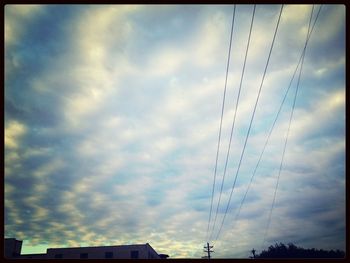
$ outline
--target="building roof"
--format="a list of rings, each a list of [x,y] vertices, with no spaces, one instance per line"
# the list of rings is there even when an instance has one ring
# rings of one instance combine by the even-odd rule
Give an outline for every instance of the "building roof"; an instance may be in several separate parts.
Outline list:
[[[53,248],[48,248],[48,250],[51,249],[82,249],[87,248],[85,249],[92,248],[113,248],[129,246],[147,246],[147,245],[152,248],[148,243],[144,244],[138,244],[122,245],[117,245],[101,246],[94,246],[78,247],[69,247]]]

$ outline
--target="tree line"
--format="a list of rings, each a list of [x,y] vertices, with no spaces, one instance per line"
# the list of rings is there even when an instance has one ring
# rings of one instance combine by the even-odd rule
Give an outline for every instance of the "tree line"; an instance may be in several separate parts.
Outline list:
[[[276,243],[275,246],[270,246],[267,250],[263,250],[260,254],[255,254],[254,248],[252,251],[252,258],[309,258],[345,258],[345,252],[338,250],[332,250],[314,249],[316,248],[308,249],[302,248],[290,243],[286,246],[285,244],[281,243]]]

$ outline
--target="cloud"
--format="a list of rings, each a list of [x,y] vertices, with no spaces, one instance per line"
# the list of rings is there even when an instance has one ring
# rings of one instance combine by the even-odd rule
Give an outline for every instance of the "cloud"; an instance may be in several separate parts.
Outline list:
[[[340,32],[343,28],[341,25],[343,24],[341,17],[343,17],[345,9],[344,6],[339,5],[337,8],[331,8],[331,7],[326,5],[322,7],[326,10],[321,11],[323,16],[327,11],[329,12],[318,26],[321,27],[319,26],[326,27],[321,31],[317,30],[317,33],[314,41],[319,42],[323,42],[328,41],[331,39]]]
[[[46,164],[42,166],[37,170],[33,173],[33,176],[40,178],[42,178],[48,176],[54,172],[55,172],[61,168],[63,165],[64,167],[64,162],[61,160],[58,159],[54,160],[50,163]]]
[[[8,46],[14,44],[18,39],[21,35],[23,31],[23,25],[26,21],[30,21],[33,16],[36,15],[42,11],[42,6],[38,5],[27,5],[6,5],[5,12],[6,19],[5,20],[5,44]]]
[[[5,236],[27,240],[24,249],[27,253],[41,247],[149,243],[159,252],[175,257],[201,257],[209,213],[231,23],[233,6],[133,6],[124,5],[112,6],[40,6],[31,10],[10,5],[5,9],[5,73]],[[324,5],[308,47],[274,210],[266,245],[275,242],[292,242],[305,247],[344,249],[345,209],[345,139],[345,73],[344,16],[343,7]],[[270,128],[299,59],[305,40],[311,6],[285,5],[269,66],[229,210],[220,238],[214,242],[216,257],[248,257],[252,247],[260,249],[272,200],[296,85],[295,79],[238,218],[235,217]],[[218,214],[216,230],[224,214],[255,102],[280,6],[258,5],[241,93],[226,176]],[[233,38],[214,200],[215,206],[218,199],[249,29],[252,7],[238,5]],[[327,26],[331,32],[323,32],[323,24],[332,20]]]
[[[26,132],[26,126],[21,123],[17,121],[11,121],[5,128],[5,147],[14,149],[19,147],[18,142],[18,141],[22,135],[23,136]]]

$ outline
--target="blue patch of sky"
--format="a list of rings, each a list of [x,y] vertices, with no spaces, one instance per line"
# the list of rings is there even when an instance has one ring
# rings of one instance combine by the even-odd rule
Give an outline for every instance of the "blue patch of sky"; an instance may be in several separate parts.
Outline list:
[[[145,6],[142,15],[137,12],[129,14],[129,21],[134,28],[136,37],[133,41],[129,42],[122,48],[128,52],[130,61],[142,66],[147,66],[149,61],[151,60],[153,56],[152,52],[156,51],[171,44],[171,46],[183,46],[189,36],[191,35],[188,31],[193,30],[193,20],[195,16],[191,16],[188,9],[184,14],[183,10],[177,11],[177,7],[162,7],[161,10],[157,10],[152,7]],[[155,17],[154,12],[158,12]],[[149,52],[144,52],[146,50]]]
[[[19,170],[14,174],[5,178],[5,182],[10,184],[11,185],[16,186],[17,189],[24,189],[23,193],[24,193],[25,194],[27,190],[32,189],[35,184],[36,180],[31,176],[29,175],[27,170]],[[17,194],[21,195],[22,193],[21,191],[14,191],[14,192],[10,194],[17,195]]]
[[[114,184],[112,183],[119,185],[126,185],[132,181],[134,176],[133,176],[135,172],[128,166],[126,166],[122,168],[115,172],[114,176],[111,179],[111,183]],[[117,192],[116,194],[118,194]]]
[[[337,39],[332,38],[332,42],[325,42],[321,44],[317,43],[314,46],[312,42],[309,43],[313,45],[308,46],[306,52],[305,63],[312,65],[320,65],[324,64],[327,66],[333,62],[337,62],[345,56],[345,46],[344,33],[339,31],[339,38]],[[341,70],[338,72],[344,72],[344,68],[340,66],[332,70]],[[336,78],[333,79],[331,74],[330,78],[331,78],[335,81],[341,81],[345,78],[336,79]],[[322,56],[318,55],[322,53]],[[331,53],[330,51],[331,48]]]
[[[163,182],[163,180],[167,180],[167,179],[176,177],[182,172],[180,168],[177,168],[174,160],[176,160],[176,157],[172,154],[170,154],[164,158],[163,157],[160,165],[156,167],[156,173],[154,176],[158,178]]]
[[[46,128],[45,127],[55,126],[63,120],[59,113],[58,108],[59,106],[56,99],[50,96],[45,96],[45,98],[40,96],[34,96],[34,92],[31,96],[26,96],[29,101],[30,99],[30,105],[28,102],[24,102],[27,103],[18,107],[24,107],[24,111],[22,115],[18,114],[14,114],[18,119],[16,120],[21,120],[29,125]],[[9,111],[7,113],[11,116],[13,112]],[[42,99],[40,100],[37,98],[39,97]]]
[[[157,185],[157,186],[150,189],[149,189],[146,197],[146,201],[147,205],[149,205],[153,207],[162,204],[164,200],[166,189],[162,186]]]
[[[189,208],[194,210],[194,211],[207,213],[208,209],[208,197],[204,199],[190,198],[191,201],[190,202]]]
[[[43,16],[38,16],[37,19],[33,19],[31,29],[27,34],[29,41],[34,41],[30,43],[43,49],[43,51],[47,51],[48,58],[52,57],[59,56],[67,51],[71,31],[70,30],[72,22],[78,17],[86,10],[86,6],[76,5],[45,5],[45,11]]]
[[[338,152],[338,153],[334,155],[331,157],[329,162],[331,163],[331,170],[328,176],[335,177],[343,180],[344,178],[345,171],[346,165],[345,155],[344,152]]]
[[[296,206],[290,205],[288,211],[288,215],[293,218],[296,218],[304,220],[309,220],[314,218],[325,212],[329,211],[332,207],[332,202],[331,202],[326,199],[322,200],[320,196],[319,200],[299,200],[297,205],[293,204]],[[286,204],[285,202],[284,204],[280,204],[281,206],[285,206]]]
[[[61,120],[57,110],[59,106],[56,98],[52,96],[45,96],[45,98],[32,91],[29,87],[30,84],[27,79],[26,79],[19,76],[18,82],[12,83],[8,83],[8,87],[12,87],[6,90],[6,98],[5,114],[6,118],[8,119],[14,118],[30,124],[37,125],[49,126],[54,125]]]
[[[69,18],[64,24],[64,18],[68,18],[69,14],[72,15],[76,12],[69,12],[69,8],[59,7],[57,9],[52,7],[46,7],[43,13],[38,15],[30,22],[26,23],[26,29],[21,37],[20,41],[6,51],[7,56],[15,58],[19,63],[22,70],[18,71],[16,75],[11,74],[7,79],[5,87],[6,96],[16,100],[16,105],[27,105],[29,100],[32,104],[34,100],[45,107],[57,98],[52,98],[48,97],[44,100],[30,88],[31,82],[34,76],[38,76],[45,72],[48,64],[52,65],[54,59],[60,56],[64,51],[66,45],[64,33],[69,24]]]
[[[327,138],[328,140],[337,139],[344,137],[344,141],[345,139],[345,130],[344,123],[340,123],[338,119],[337,121],[338,116],[333,119],[332,119],[327,122],[327,126],[323,126],[323,127],[313,131],[312,133],[308,134],[302,138],[306,141],[306,144],[309,140],[314,142],[312,146],[314,147],[318,145],[319,147],[321,139]],[[317,140],[319,140],[318,144]]]

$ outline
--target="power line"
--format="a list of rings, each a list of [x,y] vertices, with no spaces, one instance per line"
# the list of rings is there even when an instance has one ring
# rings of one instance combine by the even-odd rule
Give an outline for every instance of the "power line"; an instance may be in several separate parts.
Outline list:
[[[240,212],[245,200],[248,193],[254,177],[259,166],[263,155],[270,138],[273,131],[278,118],[283,106],[290,89],[292,82],[293,81],[298,68],[299,68],[300,62],[303,57],[304,51],[301,57],[293,74],[292,78],[288,87],[286,91],[283,99],[280,106],[277,114],[274,120],[272,127],[271,127],[267,138],[263,147],[263,149],[260,155],[257,163],[255,167],[251,178],[246,191],[242,200],[240,204],[240,206],[234,220],[234,222],[236,221],[240,213]]]
[[[237,178],[238,174],[244,154],[249,136],[253,120],[255,115],[256,109],[258,103],[262,88],[266,73],[269,63],[271,55],[275,40],[278,29],[283,8],[284,5],[282,3],[278,19],[273,38],[268,57],[264,71],[261,83],[259,89],[253,112],[250,122],[244,145],[243,148],[238,166],[235,177],[234,181],[229,198],[221,225],[218,232],[215,240],[217,240],[219,236],[226,217],[227,213],[230,203]]]
[[[234,224],[236,222],[239,216],[240,212],[245,200],[248,193],[254,177],[256,173],[258,167],[260,163],[265,150],[275,126],[276,123],[280,113],[290,89],[296,73],[303,58],[305,54],[305,52],[307,45],[312,33],[320,11],[320,8],[315,19],[311,30],[307,37],[306,44],[304,47],[301,55],[290,82],[280,106],[277,114],[274,120],[272,127],[271,127],[267,138],[265,142],[264,146],[254,170],[248,186],[240,205],[240,206],[234,220]]]
[[[216,179],[217,169],[218,158],[220,146],[221,136],[222,124],[224,109],[226,93],[227,85],[228,74],[230,61],[231,48],[232,44],[232,40],[234,24],[236,5],[234,5],[234,8],[232,18],[232,23],[231,30],[229,47],[227,63],[224,90],[222,106],[221,113],[220,125],[219,130],[218,140],[216,157],[214,173],[214,177],[212,189],[211,203],[209,216],[207,229],[206,238],[207,239],[208,238],[209,226],[210,225],[212,209],[214,192]]]
[[[274,193],[273,199],[271,207],[267,224],[263,240],[263,244],[262,245],[265,243],[268,231],[270,226],[272,213],[275,203],[278,186],[284,159],[286,147],[287,145],[290,129],[294,111],[296,102],[296,100],[299,88],[300,80],[301,77],[303,64],[306,51],[307,40],[306,40],[304,48],[305,49],[300,68],[297,84],[295,92],[294,97],[292,108],[290,116],[289,123],[285,140],[282,156],[280,164],[279,171],[275,188]],[[307,36],[308,36],[310,31],[311,23],[314,8],[314,4],[312,7],[309,23]],[[320,12],[320,10],[322,6],[321,5],[319,10]],[[319,13],[316,15],[318,16]]]
[[[251,36],[256,7],[256,5],[254,5],[251,21],[250,28],[247,45],[246,48],[244,62],[242,71],[241,76],[238,94],[237,97],[235,110],[232,124],[229,142],[228,150],[226,155],[226,159],[224,169],[223,177],[221,185],[219,197],[218,201],[214,220],[210,237],[210,240],[214,231],[216,222],[221,199],[223,188],[224,183],[226,174],[228,161],[230,152],[231,145],[233,132],[235,124],[237,110],[238,108],[239,101],[241,90],[246,63],[249,47]]]

